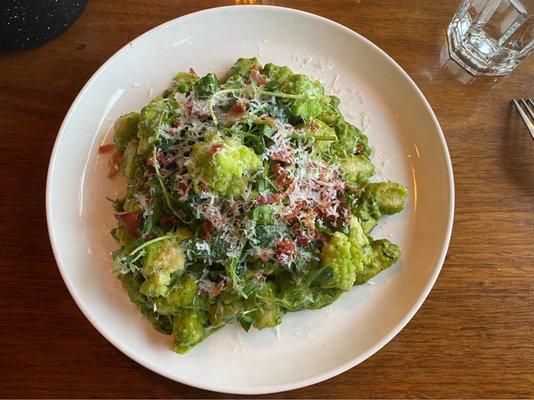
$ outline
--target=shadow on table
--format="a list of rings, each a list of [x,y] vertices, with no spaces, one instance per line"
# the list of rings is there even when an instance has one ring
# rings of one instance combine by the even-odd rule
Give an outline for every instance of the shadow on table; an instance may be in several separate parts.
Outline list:
[[[518,112],[515,108],[512,102],[510,102],[507,110],[506,117],[502,139],[502,158],[504,170],[512,181],[525,193],[534,198],[534,142],[531,137]]]
[[[471,74],[449,56],[448,42],[445,39],[440,48],[439,57],[439,63],[441,72],[444,72],[458,82],[466,86],[471,85],[476,83],[478,87],[482,87],[490,89],[493,89],[501,85],[506,80],[506,76],[502,77],[476,76]]]

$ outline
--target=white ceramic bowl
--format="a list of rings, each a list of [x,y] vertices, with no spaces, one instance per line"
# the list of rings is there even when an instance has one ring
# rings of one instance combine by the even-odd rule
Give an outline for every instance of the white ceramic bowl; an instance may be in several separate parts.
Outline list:
[[[76,98],[61,127],[50,161],[47,186],[47,216],[50,236],[57,263],[70,293],[91,323],[117,348],[146,367],[173,380],[201,388],[222,392],[252,394],[275,392],[298,388],[330,378],[360,363],[381,348],[403,328],[421,305],[437,277],[446,254],[453,222],[454,192],[452,168],[444,137],[435,116],[423,95],[404,71],[380,49],[356,33],[332,21],[296,10],[263,6],[241,6],[210,9],[173,20],[146,33],[122,48],[95,73]],[[370,283],[355,288],[332,305],[320,310],[288,314],[279,329],[255,330],[245,333],[235,326],[223,328],[185,356],[174,353],[170,346],[171,338],[157,333],[139,314],[110,271],[109,253],[115,246],[108,232],[115,225],[111,205],[104,196],[115,196],[121,185],[106,179],[106,155],[97,155],[98,145],[111,139],[108,132],[115,118],[124,113],[139,109],[166,87],[175,73],[192,67],[200,74],[225,71],[240,56],[258,56],[263,63],[285,64],[324,82],[327,91],[340,97],[345,115],[358,126],[365,126],[371,145],[377,149],[374,158],[379,178],[399,181],[408,186],[410,194],[404,213],[385,218],[373,233],[374,237],[386,237],[401,245],[403,253],[401,262],[374,278]]]

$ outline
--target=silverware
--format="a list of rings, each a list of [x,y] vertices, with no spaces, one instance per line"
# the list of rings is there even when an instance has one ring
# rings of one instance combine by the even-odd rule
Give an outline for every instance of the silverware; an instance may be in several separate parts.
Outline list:
[[[533,139],[534,139],[534,104],[533,100],[529,98],[530,99],[517,99],[519,100],[514,99],[513,101],[523,120]]]

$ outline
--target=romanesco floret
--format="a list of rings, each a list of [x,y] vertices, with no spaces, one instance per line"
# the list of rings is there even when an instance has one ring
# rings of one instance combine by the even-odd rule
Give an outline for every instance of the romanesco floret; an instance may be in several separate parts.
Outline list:
[[[242,194],[245,190],[253,173],[262,167],[262,163],[259,157],[255,154],[253,150],[243,145],[240,141],[233,139],[222,139],[217,135],[213,135],[205,141],[194,146],[192,152],[192,161],[189,167],[189,171],[193,179],[193,184],[197,192],[201,192],[199,185],[202,180],[208,186],[209,190],[226,197],[232,197]]]
[[[340,232],[336,232],[331,238],[329,242],[324,245],[320,255],[321,261],[324,266],[328,266],[332,268],[334,273],[332,279],[324,283],[322,287],[329,288],[338,288],[347,291],[353,286],[355,279],[355,275],[356,263],[353,261],[351,253],[351,244],[347,236]]]
[[[333,275],[332,279],[324,282],[321,286],[324,288],[337,288],[345,291],[349,290],[354,284],[356,277],[356,273],[361,271],[365,263],[369,263],[372,257],[372,250],[360,224],[357,218],[353,217],[350,222],[348,236],[340,232],[335,232],[328,243],[324,245],[320,255],[321,261],[323,266],[327,266],[333,268]]]
[[[170,239],[166,240],[160,241],[151,244],[146,247],[146,254],[143,262],[142,271],[143,275],[148,279],[140,286],[140,291],[147,296],[154,297],[165,295],[170,281],[170,275],[175,272],[184,268],[185,262],[185,256],[179,240],[175,239]]]

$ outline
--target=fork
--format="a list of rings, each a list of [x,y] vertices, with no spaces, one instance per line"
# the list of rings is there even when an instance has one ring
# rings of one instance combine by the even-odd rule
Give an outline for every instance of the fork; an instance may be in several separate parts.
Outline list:
[[[528,99],[517,99],[519,100],[514,99],[513,101],[523,120],[533,139],[534,139],[534,101],[530,98]]]

